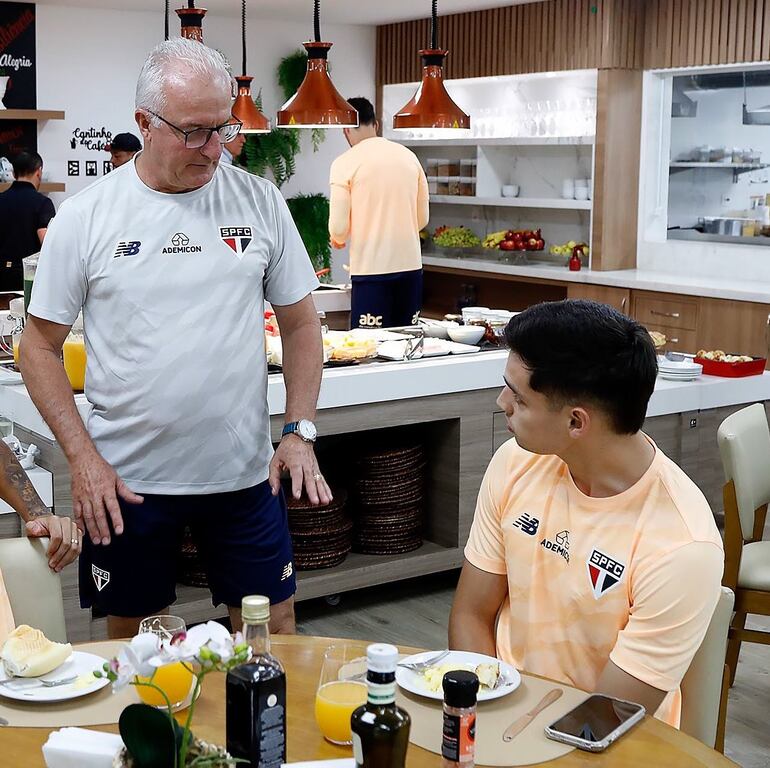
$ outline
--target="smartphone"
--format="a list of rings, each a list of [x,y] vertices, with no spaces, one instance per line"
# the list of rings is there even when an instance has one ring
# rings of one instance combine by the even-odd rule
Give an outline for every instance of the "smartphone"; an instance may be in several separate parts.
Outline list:
[[[645,709],[642,705],[613,698],[605,695],[594,694],[546,728],[545,733],[548,738],[591,752],[601,752],[642,719],[645,714]]]

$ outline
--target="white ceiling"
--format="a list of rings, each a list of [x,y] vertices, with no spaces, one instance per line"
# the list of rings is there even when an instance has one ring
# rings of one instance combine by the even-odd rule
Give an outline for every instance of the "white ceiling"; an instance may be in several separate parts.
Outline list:
[[[321,5],[322,20],[331,23],[366,24],[382,24],[430,16],[431,0],[322,0]],[[312,19],[313,0],[247,0],[248,17],[308,21]],[[150,10],[162,11],[165,0],[37,0],[38,5],[75,6],[96,8],[145,11]],[[544,0],[439,0],[439,15],[535,2],[540,2]],[[208,8],[209,12],[235,15],[240,13],[241,0],[198,0],[197,6]],[[178,0],[171,0],[171,8],[181,7],[186,4]]]

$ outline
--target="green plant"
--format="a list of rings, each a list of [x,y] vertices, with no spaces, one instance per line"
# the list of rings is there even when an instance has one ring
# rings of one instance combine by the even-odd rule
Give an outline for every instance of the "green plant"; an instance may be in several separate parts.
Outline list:
[[[223,626],[212,621],[175,635],[168,642],[148,633],[137,635],[124,647],[119,656],[104,664],[102,669],[94,671],[94,676],[108,678],[116,691],[127,685],[153,689],[160,694],[166,705],[165,711],[146,704],[132,704],[124,709],[119,720],[119,729],[133,768],[183,768],[194,765],[198,768],[218,768],[237,765],[246,761],[230,757],[224,749],[211,747],[193,737],[191,727],[196,703],[204,677],[211,672],[226,672],[233,667],[248,661],[252,651],[238,634],[234,640]],[[181,663],[193,676],[194,684],[184,726],[180,725],[174,717],[171,703],[164,690],[153,681],[156,669],[170,663]]]
[[[271,171],[274,181],[279,188],[296,173],[296,156],[301,150],[301,143],[304,130],[275,128],[268,134],[247,135],[244,148],[245,166],[250,172],[263,176],[267,170]],[[299,87],[304,77],[307,66],[307,53],[300,49],[280,60],[277,70],[277,79],[285,100],[289,99]],[[311,136],[314,151],[318,150],[325,137],[325,129],[312,129]],[[262,111],[261,89],[254,101]]]
[[[318,271],[331,268],[331,249],[329,239],[328,223],[329,219],[329,199],[321,193],[309,195],[300,194],[287,200],[287,204],[315,269]],[[331,278],[327,274],[323,279],[328,282]]]

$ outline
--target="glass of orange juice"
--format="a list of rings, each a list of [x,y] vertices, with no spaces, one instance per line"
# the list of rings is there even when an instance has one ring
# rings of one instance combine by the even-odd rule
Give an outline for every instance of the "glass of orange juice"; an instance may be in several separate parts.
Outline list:
[[[86,369],[86,354],[85,343],[83,335],[71,333],[64,341],[62,349],[64,367],[73,390],[81,392],[84,388]]]
[[[364,648],[349,644],[332,645],[326,650],[315,700],[315,719],[324,738],[332,743],[340,745],[352,745],[351,727],[350,722],[353,711],[367,701],[367,686],[365,682],[366,660]]]
[[[161,689],[174,710],[181,708],[192,690],[193,678],[192,668],[188,663],[174,662],[157,669],[151,677],[135,677],[136,682],[149,683]],[[152,633],[164,640],[170,640],[175,634],[186,631],[185,621],[179,617],[167,615],[146,617],[140,624],[139,633]],[[160,708],[166,708],[168,704],[161,692],[145,685],[137,685],[136,689],[139,696],[144,703]]]

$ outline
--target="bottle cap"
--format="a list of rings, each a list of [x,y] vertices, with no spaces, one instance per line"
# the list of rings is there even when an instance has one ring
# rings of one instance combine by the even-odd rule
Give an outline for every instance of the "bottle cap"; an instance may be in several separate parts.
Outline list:
[[[479,681],[477,675],[473,672],[461,670],[447,672],[444,676],[442,682],[445,703],[450,706],[460,708],[466,708],[475,706],[477,702],[477,695],[479,687]]]
[[[270,618],[270,602],[268,597],[257,595],[246,596],[242,600],[242,617],[244,621],[260,623],[261,622],[268,622]]]
[[[391,673],[395,673],[398,660],[398,651],[395,646],[388,644],[372,644],[367,647],[367,666],[369,671],[384,674]]]

